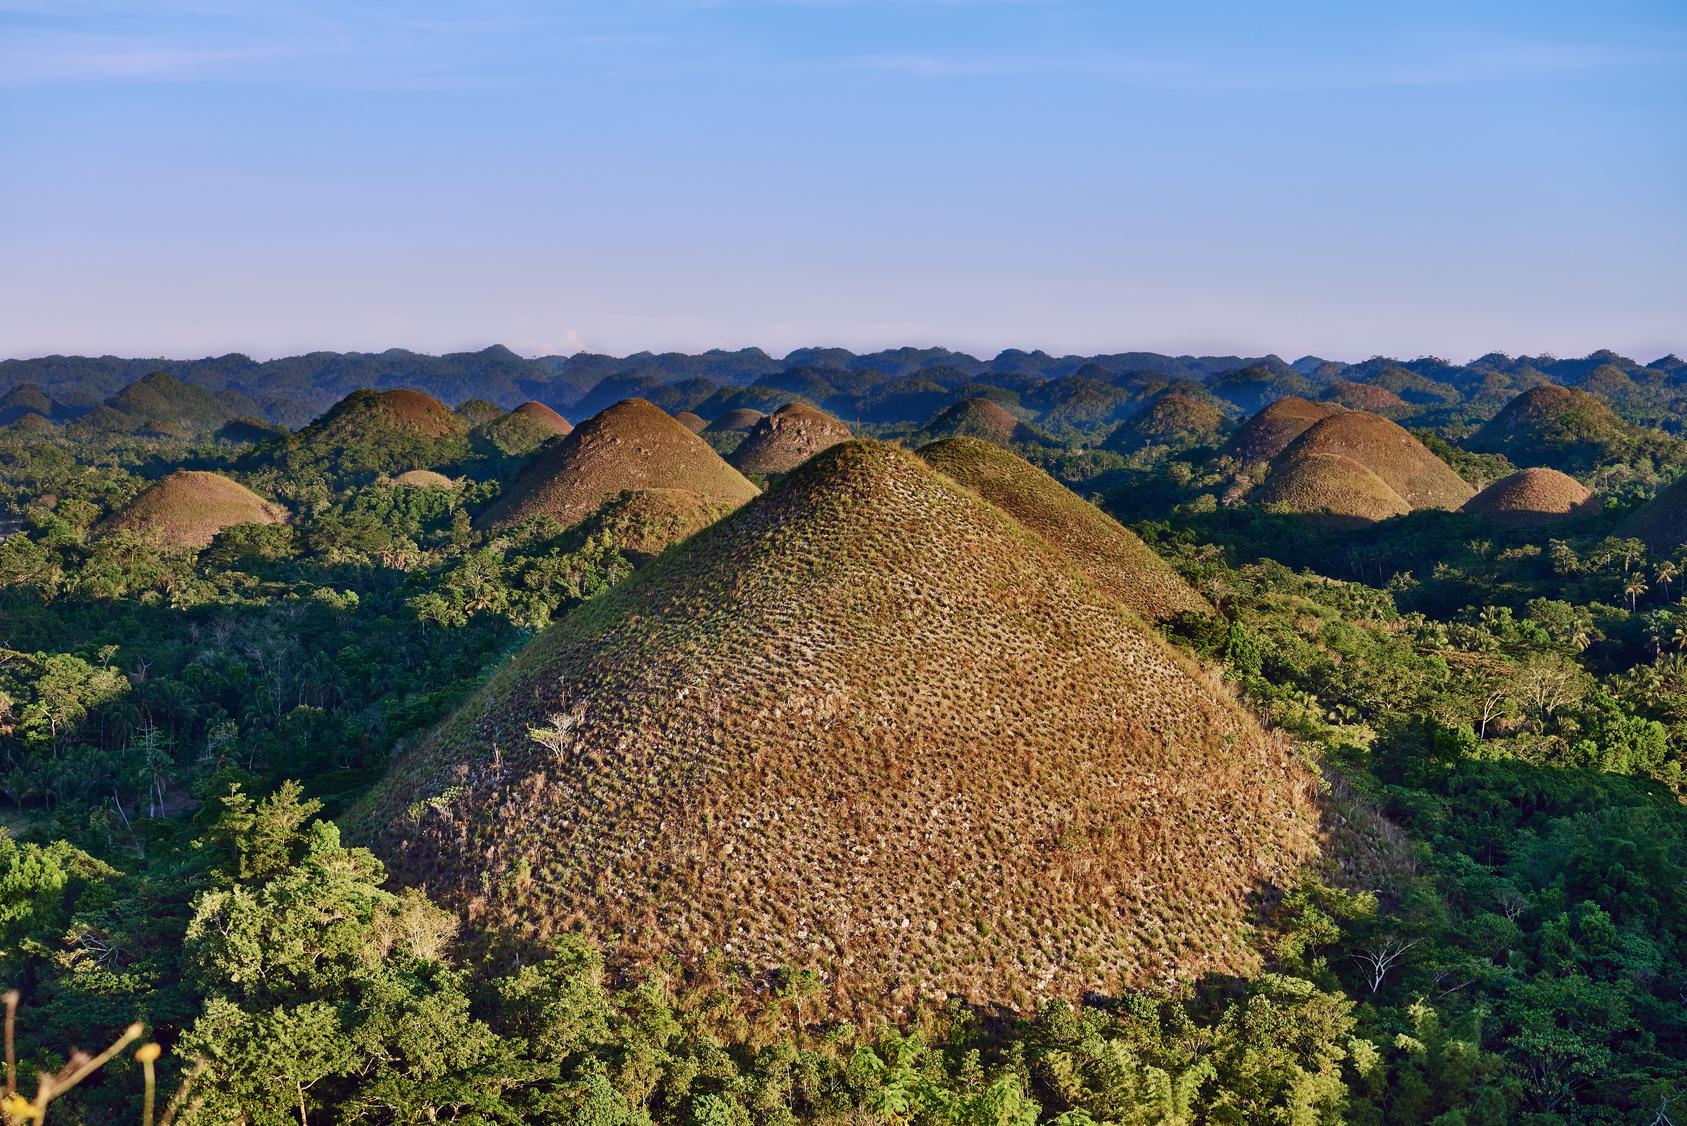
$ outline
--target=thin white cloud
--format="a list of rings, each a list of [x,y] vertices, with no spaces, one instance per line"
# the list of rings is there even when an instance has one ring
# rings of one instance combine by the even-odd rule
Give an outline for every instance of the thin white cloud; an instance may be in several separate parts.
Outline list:
[[[814,70],[881,72],[931,79],[1032,75],[1083,76],[1135,86],[1212,91],[1312,91],[1401,86],[1439,86],[1529,78],[1602,69],[1677,66],[1687,61],[1687,50],[1679,48],[1636,51],[1580,45],[1524,44],[1454,52],[1413,60],[1357,60],[1313,66],[1276,58],[1265,69],[1245,59],[1215,62],[1086,55],[1059,57],[953,57],[915,54],[871,55],[805,65]]]
[[[1674,29],[1612,43],[1532,41],[1500,36],[1379,41],[1309,40],[1265,57],[1246,44],[1183,33],[1122,51],[1057,40],[1006,52],[922,49],[945,21],[916,32],[875,30],[889,49],[861,51],[862,39],[799,43],[800,31],[759,29],[776,21],[741,18],[747,7],[1091,7],[1066,0],[668,0],[612,6],[593,2],[538,7],[510,2],[469,6],[449,0],[405,4],[383,0],[331,4],[310,0],[279,8],[246,0],[0,0],[0,86],[104,82],[252,82],[402,88],[576,81],[599,82],[713,76],[752,81],[815,73],[875,73],[917,81],[1067,79],[1156,89],[1222,92],[1310,91],[1469,84],[1623,68],[1680,67],[1687,59],[1687,37]],[[730,24],[695,14],[730,9],[741,12]]]

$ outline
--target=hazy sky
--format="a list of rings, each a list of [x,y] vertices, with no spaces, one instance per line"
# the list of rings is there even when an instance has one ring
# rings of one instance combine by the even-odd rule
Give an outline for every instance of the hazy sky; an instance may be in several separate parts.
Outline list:
[[[1083,353],[1132,349],[1361,358],[1377,353],[1465,358],[1493,349],[1577,355],[1607,345],[1646,361],[1687,342],[1687,3],[1669,2],[1135,3],[1074,0],[619,0],[596,2],[0,0],[0,357],[80,352],[189,357],[239,350],[261,358],[310,350],[455,350],[502,342],[522,353],[745,347],[944,345],[986,355],[1008,346]]]

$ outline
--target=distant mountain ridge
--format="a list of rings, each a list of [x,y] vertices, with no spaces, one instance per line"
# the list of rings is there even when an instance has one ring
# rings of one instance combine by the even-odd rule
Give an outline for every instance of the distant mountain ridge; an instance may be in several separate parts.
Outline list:
[[[238,353],[195,360],[59,356],[0,361],[0,388],[12,387],[6,423],[33,412],[56,422],[80,418],[94,428],[124,429],[174,415],[134,388],[161,372],[174,382],[170,399],[204,398],[179,421],[207,427],[230,417],[249,417],[297,430],[355,390],[415,389],[448,404],[480,399],[506,410],[533,400],[574,418],[586,418],[625,398],[642,397],[671,414],[693,412],[707,422],[739,408],[770,412],[791,401],[804,402],[844,420],[884,426],[913,425],[965,400],[988,400],[1034,423],[1062,442],[1098,444],[1108,432],[1171,392],[1206,402],[1235,419],[1287,395],[1382,405],[1390,417],[1440,425],[1459,412],[1482,422],[1517,395],[1541,385],[1579,387],[1605,400],[1618,415],[1639,426],[1656,425],[1687,402],[1687,365],[1671,354],[1646,365],[1604,349],[1576,360],[1491,353],[1461,365],[1434,356],[1405,360],[1377,356],[1353,365],[1306,355],[1289,364],[1278,357],[1201,356],[1127,352],[1082,356],[1007,349],[987,360],[944,348],[902,348],[859,354],[840,348],[801,348],[779,359],[758,348],[692,354],[641,352],[622,357],[592,353],[526,358],[501,346],[435,356],[393,348],[379,354],[320,352],[259,362]]]

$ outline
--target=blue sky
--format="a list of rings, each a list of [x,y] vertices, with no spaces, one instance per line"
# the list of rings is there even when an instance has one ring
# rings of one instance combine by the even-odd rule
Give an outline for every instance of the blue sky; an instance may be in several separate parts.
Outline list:
[[[1009,346],[1073,353],[1141,349],[1341,358],[1618,349],[1645,361],[1687,344],[1687,4],[1673,3],[1106,3],[1077,0],[622,0],[618,3],[0,0],[0,356],[76,353],[194,356],[237,350],[262,357],[319,349],[444,351],[504,343],[522,353],[747,347],[944,345],[986,355]]]

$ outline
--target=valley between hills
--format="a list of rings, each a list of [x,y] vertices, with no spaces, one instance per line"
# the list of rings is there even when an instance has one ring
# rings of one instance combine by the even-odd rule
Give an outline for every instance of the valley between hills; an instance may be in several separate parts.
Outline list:
[[[1487,355],[1474,361],[1003,353],[987,361],[942,349],[523,358],[500,348],[435,358],[405,352],[177,361],[66,357],[0,363],[0,669],[0,963],[17,995],[16,1068],[25,1089],[138,1025],[183,1122],[567,1123],[585,1126],[1328,1124],[1475,1126],[1650,1122],[1687,1090],[1687,620],[1687,362]],[[52,1103],[58,1122],[140,1121],[142,1073],[124,1052]]]

